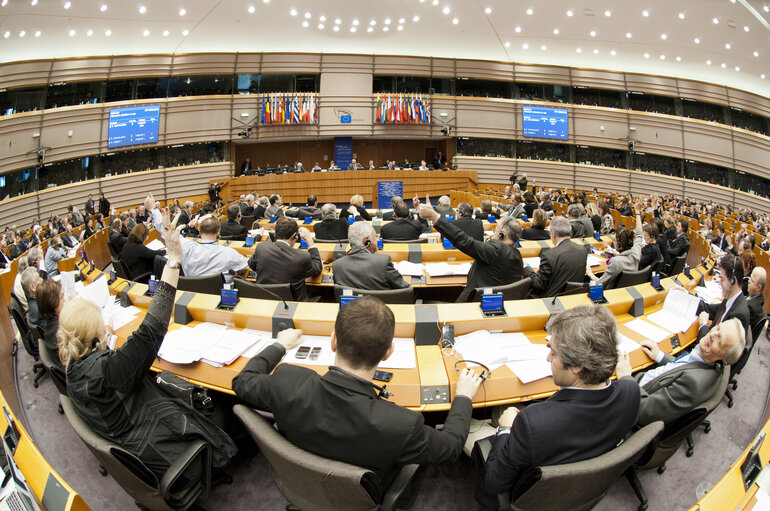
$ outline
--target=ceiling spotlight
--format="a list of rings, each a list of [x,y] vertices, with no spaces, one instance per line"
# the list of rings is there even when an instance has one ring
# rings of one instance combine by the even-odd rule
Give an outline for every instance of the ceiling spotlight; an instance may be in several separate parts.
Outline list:
[[[337,25],[341,24],[341,19],[337,18],[334,21],[335,24]]]
[[[530,48],[529,47],[528,43],[524,43],[522,46],[522,48],[526,50],[526,49]]]
[[[680,56],[678,56],[674,59],[678,62],[681,62],[682,61],[682,57]]]
[[[143,30],[142,34],[144,37],[148,37],[150,35],[150,31],[148,29],[144,29],[146,30]]]
[[[31,0],[30,4],[33,6],[36,6],[38,4],[38,0]]]
[[[450,9],[449,6],[444,6],[444,9],[443,7],[442,11],[444,14],[448,14],[450,13]]]
[[[547,46],[545,45],[541,45],[541,50],[545,51],[546,49],[547,51]]]
[[[648,10],[644,10],[642,13],[643,16],[645,17],[649,17],[649,13],[650,14]]]
[[[182,35],[186,37],[187,36],[189,35],[189,30],[187,29],[183,29],[182,34]]]
[[[413,22],[419,22],[419,16],[415,15],[412,19]]]
[[[760,75],[761,77],[761,79],[765,79],[766,77],[766,76],[764,73]]]
[[[263,0],[263,4],[264,3],[266,4],[270,2],[270,0]]]
[[[373,27],[371,26],[367,28],[367,32],[371,32],[369,33],[373,32]]]
[[[506,41],[504,44],[505,47],[508,48],[512,45],[511,44],[509,41]]]
[[[770,12],[770,5],[766,5],[768,4],[764,5],[763,10],[766,12]]]
[[[590,36],[592,37],[596,37],[597,33],[595,30],[591,30],[590,32]]]
[[[707,60],[706,63],[707,65],[711,65],[712,63],[712,61],[711,60]]]
[[[319,16],[319,21],[322,22],[326,22],[326,18],[327,19],[324,15],[320,15],[322,16]]]
[[[582,54],[582,48],[578,47],[577,49],[576,47],[576,52],[580,54],[581,52]]]
[[[520,33],[522,30],[523,29],[519,26],[516,26],[514,30],[515,30],[516,33]]]
[[[169,35],[169,30],[164,30],[162,33],[162,34],[164,37],[168,37]]]
[[[452,23],[456,25],[459,24],[459,19],[455,17],[454,19],[453,17]]]
[[[487,14],[491,14],[492,13],[492,9],[490,7],[486,7],[485,9],[485,13]]]
[[[304,14],[305,19],[310,19],[311,17],[311,13],[306,11]]]
[[[666,40],[668,36],[667,35],[666,33],[662,33],[664,34],[660,34],[662,35],[660,36],[662,40]]]
[[[729,49],[727,50],[731,49],[731,45],[730,43],[726,43],[725,45],[725,49]]]
[[[405,18],[400,18],[398,21],[399,24],[404,24],[406,22]]]
[[[615,56],[617,53],[615,49],[613,49],[610,51],[610,55]]]
[[[338,30],[339,32],[339,27],[338,25],[334,25],[333,27],[333,31],[337,32]]]
[[[319,23],[318,25],[318,29],[321,30],[322,30],[326,27],[325,26],[323,23]]]
[[[660,60],[665,60],[666,58],[667,57],[663,54],[660,55]]]
[[[568,10],[566,13],[566,14],[568,17],[572,17],[574,14],[575,13],[571,10]]]
[[[109,37],[110,36],[112,35],[112,31],[110,29],[106,29],[105,32],[105,36]]]
[[[553,29],[553,33],[554,35],[558,35],[560,32],[558,28],[554,28],[556,29]]]
[[[298,13],[296,9],[295,8],[291,8],[289,12],[291,16],[296,16]]]
[[[353,19],[352,21],[352,25],[354,26],[358,26],[359,24],[359,20],[357,19]]]
[[[0,6],[3,7],[7,6],[8,0],[3,0],[0,2]]]
[[[391,23],[391,22],[390,18],[386,18],[384,21],[385,26],[386,25],[390,25]]]
[[[604,14],[606,18],[607,17],[610,17],[612,13],[611,12],[610,10],[605,10]]]
[[[681,12],[678,14],[678,18],[682,20],[685,19],[685,13]]]
[[[70,1],[66,1],[63,5],[63,8],[66,10],[70,8],[71,7],[71,3]]]
[[[713,24],[717,24],[719,23],[719,19],[715,17],[715,18],[712,19]]]
[[[745,32],[749,32],[750,30],[750,28],[747,24],[745,27],[744,25],[744,30]]]
[[[721,63],[721,66],[723,69],[726,68],[726,63]]]
[[[306,20],[302,22],[302,27],[306,28],[309,27],[309,22]]]
[[[759,56],[759,52],[758,51],[754,51],[753,54],[754,57],[758,57]]]
[[[735,66],[735,71],[740,71],[740,66]]]
[[[178,12],[179,16],[185,16],[186,14],[186,9],[184,8],[180,8]]]
[[[439,1],[440,0],[432,0],[432,5],[436,6],[437,4],[438,6]]]
[[[695,44],[700,44],[701,41],[700,38],[697,37],[695,38],[694,39]]]
[[[108,5],[106,4],[101,4],[100,7],[100,11],[102,12],[106,12],[108,9]]]
[[[526,12],[527,15],[532,15],[534,11],[533,10],[532,8],[528,8]]]
[[[250,14],[254,14],[256,9],[255,8],[253,5],[251,5],[248,7],[248,11]]]
[[[650,54],[648,53],[644,53],[644,58],[648,59],[650,58]]]
[[[87,29],[86,35],[89,37],[93,35],[93,31],[94,30],[90,29],[88,31]]]
[[[35,31],[34,35],[36,38],[41,36],[41,34],[42,34],[40,30],[36,30],[38,31]]]
[[[383,30],[384,32],[388,32],[389,31],[389,27],[387,26],[383,26]]]
[[[71,38],[72,37],[76,35],[76,31],[74,29],[70,29],[68,32],[68,34]]]
[[[372,26],[375,26],[376,24],[376,20],[372,19],[370,22],[371,27]]]
[[[138,8],[139,13],[141,14],[145,14],[147,10],[147,9],[144,5],[140,5]]]
[[[25,37],[26,33],[26,31],[22,30],[19,33],[19,37],[21,38]]]
[[[632,33],[630,32],[628,32],[625,34],[626,38],[632,38]]]
[[[9,38],[11,34],[10,31],[5,31],[3,35],[3,37],[7,39],[8,38]]]
[[[354,26],[350,28],[350,32],[355,33],[357,30],[355,26]]]
[[[397,28],[398,31],[402,31],[403,29],[403,25],[398,25]]]

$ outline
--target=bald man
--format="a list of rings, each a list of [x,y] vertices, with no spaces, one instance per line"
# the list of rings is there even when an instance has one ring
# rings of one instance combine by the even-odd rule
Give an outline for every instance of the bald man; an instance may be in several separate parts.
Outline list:
[[[764,290],[766,279],[766,270],[762,267],[756,267],[751,273],[748,284],[748,295],[747,303],[749,310],[749,322],[752,327],[766,317],[764,298]]]

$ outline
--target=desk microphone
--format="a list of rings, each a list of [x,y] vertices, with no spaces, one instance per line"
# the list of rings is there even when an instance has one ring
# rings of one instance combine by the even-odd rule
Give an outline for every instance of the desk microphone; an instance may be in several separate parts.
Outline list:
[[[282,297],[270,290],[257,283],[248,281],[249,283],[257,286],[263,291],[279,300],[283,303],[285,311],[286,310],[290,309],[287,303]],[[232,268],[227,272],[234,278],[236,278],[236,273]],[[242,277],[237,277],[238,279]]]
[[[566,294],[567,293],[568,285],[570,283],[565,283],[565,284],[561,291],[554,295],[553,300],[552,298],[551,305],[553,306],[558,298]]]

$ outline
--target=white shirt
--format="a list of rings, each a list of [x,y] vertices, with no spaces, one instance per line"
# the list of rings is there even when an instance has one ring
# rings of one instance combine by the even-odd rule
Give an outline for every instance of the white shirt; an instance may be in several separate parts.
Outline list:
[[[163,238],[164,230],[163,231],[162,214],[158,208],[154,208],[150,213],[150,217],[153,225],[158,232],[161,238]]]
[[[185,277],[209,276],[218,273],[229,275],[230,270],[238,272],[247,268],[249,260],[232,248],[218,245],[216,241],[205,241],[197,242],[181,238],[183,253],[182,267]]]

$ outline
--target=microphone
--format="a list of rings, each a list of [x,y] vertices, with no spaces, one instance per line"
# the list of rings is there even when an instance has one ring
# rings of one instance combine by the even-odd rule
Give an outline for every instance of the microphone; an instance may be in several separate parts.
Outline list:
[[[249,281],[252,284],[256,285],[263,291],[279,300],[283,303],[285,311],[289,309],[287,302],[280,296],[274,292],[257,283],[253,283]],[[233,278],[236,278],[237,273],[232,269],[228,270],[229,275],[233,276]]]
[[[559,292],[555,294],[551,302],[551,305],[554,305],[557,299],[561,296],[565,295],[567,292],[568,284],[570,283],[566,283],[563,287]]]

